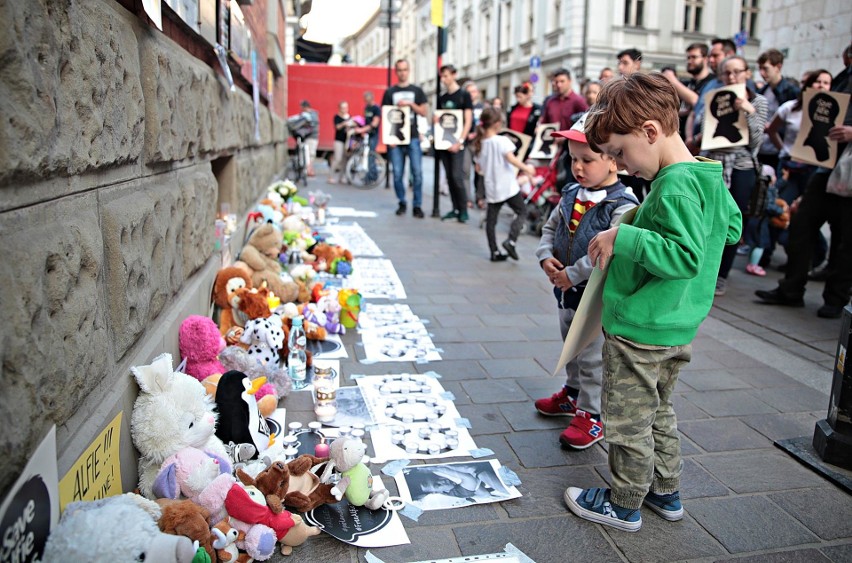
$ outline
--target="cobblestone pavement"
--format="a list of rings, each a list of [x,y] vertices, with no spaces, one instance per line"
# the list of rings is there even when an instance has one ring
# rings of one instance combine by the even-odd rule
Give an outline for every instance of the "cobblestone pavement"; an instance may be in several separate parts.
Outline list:
[[[377,212],[377,218],[357,220],[396,267],[414,313],[425,319],[444,360],[427,364],[401,363],[360,364],[364,351],[354,330],[344,336],[350,359],[340,361],[345,380],[348,375],[438,371],[462,415],[470,420],[476,445],[494,450],[496,459],[520,475],[522,498],[502,503],[423,513],[418,522],[402,517],[412,544],[370,551],[387,563],[436,559],[500,552],[509,541],[539,563],[575,561],[712,561],[738,559],[752,562],[852,561],[852,498],[772,444],[779,439],[813,435],[815,421],[826,416],[832,364],[841,321],[819,319],[814,312],[821,303],[821,284],[810,282],[804,310],[758,305],[752,296],[755,288],[772,288],[781,274],[774,268],[762,279],[745,275],[741,256],[730,277],[728,295],[719,298],[694,343],[694,357],[679,379],[675,402],[685,463],[681,490],[686,514],[682,521],[671,524],[645,509],[642,530],[632,535],[578,519],[567,510],[561,496],[567,485],[603,486],[608,478],[605,441],[579,453],[559,448],[558,437],[566,422],[537,416],[531,402],[559,390],[565,376],[551,376],[561,349],[556,311],[549,285],[533,254],[539,240],[525,233],[518,242],[519,262],[490,263],[479,211],[473,211],[468,225],[432,219],[432,159],[424,159],[424,220],[410,216],[394,216],[397,205],[393,190],[360,191],[348,186],[326,185],[322,177],[312,178],[310,188],[333,194],[332,204]],[[286,561],[364,562],[366,552],[322,535],[301,547]],[[310,394],[302,391],[285,398],[288,420],[312,421]],[[508,220],[500,220],[497,239],[508,231]],[[449,209],[449,197],[441,196],[441,213]],[[395,494],[394,480],[384,477],[385,485]]]

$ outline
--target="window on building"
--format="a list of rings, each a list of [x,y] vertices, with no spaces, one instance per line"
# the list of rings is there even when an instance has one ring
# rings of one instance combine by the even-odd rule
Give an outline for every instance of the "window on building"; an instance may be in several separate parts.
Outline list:
[[[470,57],[472,53],[472,31],[471,24],[469,21],[465,23],[463,30],[464,37],[463,38],[463,47],[464,45],[462,56],[463,64],[466,65],[470,63]]]
[[[627,26],[642,27],[643,23],[644,0],[625,0],[624,24]]]
[[[553,30],[560,28],[561,24],[562,16],[562,0],[552,0],[550,4],[550,29]]]
[[[500,51],[508,49],[513,43],[511,35],[512,25],[512,2],[505,2],[502,6],[501,20],[502,28],[500,31],[501,37]]]
[[[526,0],[525,4],[524,13],[526,23],[523,41],[529,41],[535,37],[534,20],[534,4],[533,0]]]
[[[484,58],[488,56],[489,31],[491,27],[490,20],[491,22],[490,15],[490,13],[483,14],[482,25],[479,30],[479,54],[480,58]]]
[[[704,4],[703,0],[685,0],[685,6],[683,30],[687,32],[700,32],[701,26],[701,20]]]
[[[749,39],[757,36],[757,23],[759,11],[758,0],[742,0],[741,19],[740,29],[747,31]]]

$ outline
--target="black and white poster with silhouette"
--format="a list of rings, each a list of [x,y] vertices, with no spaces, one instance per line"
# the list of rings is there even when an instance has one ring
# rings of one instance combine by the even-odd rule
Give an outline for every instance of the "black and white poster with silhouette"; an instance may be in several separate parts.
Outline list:
[[[453,110],[437,110],[434,112],[436,118],[434,126],[434,146],[435,150],[449,150],[455,143],[461,143],[464,124],[463,110],[451,109]]]
[[[54,425],[35,451],[24,469],[0,505],[0,535],[2,542],[0,549],[0,562],[13,561],[28,562],[42,561],[50,530],[57,525],[59,517],[59,484],[57,463],[56,430]]]
[[[394,476],[402,499],[408,504],[412,504],[424,511],[455,508],[479,504],[498,502],[522,497],[516,487],[507,485],[501,480],[499,473],[501,465],[497,460],[483,460],[435,465],[409,465]]]
[[[532,147],[527,158],[549,160],[556,155],[557,147],[551,134],[559,130],[559,123],[551,123],[549,124],[541,124],[537,126],[534,139],[533,138]]]
[[[411,143],[411,111],[410,107],[386,106],[382,106],[382,119],[381,123],[382,135],[382,142],[387,146],[408,145]]]
[[[735,84],[710,91],[705,95],[705,102],[704,125],[701,150],[710,150],[748,145],[749,140],[748,126],[745,111],[737,110],[734,105],[737,98],[746,99],[745,84]]]
[[[504,127],[499,133],[499,135],[506,137],[515,145],[514,155],[522,161],[525,160],[532,139],[533,138],[527,135]]]
[[[803,163],[830,168],[835,166],[838,156],[838,143],[828,138],[828,132],[832,127],[843,124],[850,98],[848,93],[821,91],[809,89],[803,93],[802,104],[803,109],[800,128],[791,151],[791,159]]]

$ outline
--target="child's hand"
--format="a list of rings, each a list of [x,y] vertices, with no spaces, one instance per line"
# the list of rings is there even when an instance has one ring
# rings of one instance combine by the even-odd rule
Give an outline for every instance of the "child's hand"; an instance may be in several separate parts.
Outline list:
[[[564,268],[560,261],[553,257],[549,257],[542,261],[540,265],[544,271],[548,278],[552,278],[556,273]]]
[[[485,209],[486,207],[486,203],[485,199],[481,199],[481,198],[477,200],[477,205],[479,209]]]
[[[526,163],[524,170],[530,177],[531,178],[535,176],[536,172],[536,170],[534,166],[527,164]]]
[[[588,254],[592,262],[593,266],[597,266],[601,270],[605,270],[609,260],[613,253],[614,244],[618,231],[618,226],[600,232],[590,241]]]
[[[567,275],[567,271],[564,269],[560,270],[554,275],[550,277],[550,280],[553,285],[563,291],[566,291],[573,287],[573,284]]]

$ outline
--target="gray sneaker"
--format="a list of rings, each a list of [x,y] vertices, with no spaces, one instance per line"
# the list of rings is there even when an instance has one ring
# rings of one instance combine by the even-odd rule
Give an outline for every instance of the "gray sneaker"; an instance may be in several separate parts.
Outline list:
[[[721,277],[717,277],[717,279],[714,294],[716,296],[724,296],[727,291],[727,280]]]

